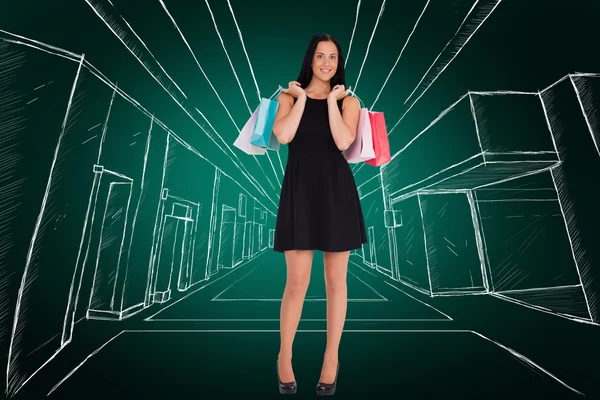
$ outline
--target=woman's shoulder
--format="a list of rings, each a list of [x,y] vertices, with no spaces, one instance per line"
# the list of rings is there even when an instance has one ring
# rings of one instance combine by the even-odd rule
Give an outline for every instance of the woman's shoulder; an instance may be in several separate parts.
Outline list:
[[[294,103],[296,99],[294,97],[287,93],[280,93],[278,96],[277,100],[281,103],[281,102],[292,103],[292,104]]]
[[[344,108],[349,106],[356,107],[360,108],[360,104],[357,98],[349,95],[338,101]]]

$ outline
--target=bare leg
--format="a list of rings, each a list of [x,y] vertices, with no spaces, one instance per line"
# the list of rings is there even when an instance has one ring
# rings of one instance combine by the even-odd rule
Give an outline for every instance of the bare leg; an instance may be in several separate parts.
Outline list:
[[[285,251],[287,270],[286,284],[281,304],[280,319],[280,351],[278,357],[280,378],[282,382],[287,383],[295,380],[291,363],[292,355],[292,346],[301,315],[306,292],[308,288],[314,251],[310,250]]]
[[[323,364],[320,378],[320,382],[327,384],[334,381],[337,369],[338,357],[338,351],[347,311],[347,271],[349,255],[349,251],[343,252],[324,252],[325,277],[327,300],[327,342]]]

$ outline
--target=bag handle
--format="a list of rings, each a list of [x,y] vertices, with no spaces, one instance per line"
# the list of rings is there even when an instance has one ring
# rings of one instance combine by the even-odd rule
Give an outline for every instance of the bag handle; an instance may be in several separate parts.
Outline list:
[[[282,92],[283,88],[281,85],[278,85],[278,89],[269,97],[269,100],[273,100],[276,97]],[[359,103],[365,106],[365,103],[361,100],[359,96],[357,96],[355,92],[350,88],[347,89],[348,93],[359,100]]]
[[[350,94],[354,97],[358,99],[360,104],[363,104],[361,105],[365,106],[365,104],[356,94],[350,87],[348,90],[349,94]]]
[[[280,85],[278,85],[278,89],[269,97],[269,100],[272,100],[280,94],[283,89],[284,88]]]

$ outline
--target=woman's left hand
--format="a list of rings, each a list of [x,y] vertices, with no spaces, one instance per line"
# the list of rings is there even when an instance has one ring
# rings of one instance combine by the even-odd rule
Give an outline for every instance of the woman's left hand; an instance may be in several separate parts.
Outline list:
[[[337,85],[332,88],[332,90],[328,97],[332,99],[339,100],[345,97],[349,94],[349,90],[345,90],[345,89],[344,85]]]

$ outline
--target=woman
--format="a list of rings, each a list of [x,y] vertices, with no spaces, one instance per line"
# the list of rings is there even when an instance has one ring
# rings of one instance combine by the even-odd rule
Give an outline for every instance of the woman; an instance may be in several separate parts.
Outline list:
[[[317,390],[317,394],[334,394],[337,380],[339,345],[346,315],[347,301],[346,275],[350,250],[359,248],[367,241],[362,211],[357,189],[350,167],[342,154],[354,141],[359,118],[360,104],[345,89],[344,61],[339,43],[331,35],[317,35],[312,38],[308,46],[298,80],[289,83],[289,87],[283,90],[278,99],[279,105],[273,130],[280,143],[288,145],[288,159],[280,197],[274,240],[274,251],[285,253],[287,268],[286,284],[282,300],[280,316],[281,343],[277,363],[280,393],[296,393],[297,387],[292,368],[292,347],[309,282],[314,250],[323,251],[327,300],[327,343]]]

